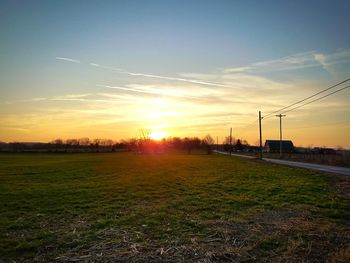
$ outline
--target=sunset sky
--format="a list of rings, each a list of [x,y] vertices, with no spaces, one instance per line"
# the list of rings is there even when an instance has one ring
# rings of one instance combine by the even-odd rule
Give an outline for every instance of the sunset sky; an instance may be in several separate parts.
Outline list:
[[[118,139],[136,137],[140,129],[149,129],[163,136],[203,136],[210,134],[222,142],[232,126],[234,137],[247,139],[253,145],[258,139],[257,117],[259,109],[265,115],[350,77],[350,1],[0,1],[0,141],[50,141],[56,138],[78,138],[82,137]],[[329,97],[288,113],[283,120],[284,139],[291,139],[298,146],[340,146],[350,148],[350,88]],[[263,121],[263,139],[279,139],[279,119],[274,117]]]

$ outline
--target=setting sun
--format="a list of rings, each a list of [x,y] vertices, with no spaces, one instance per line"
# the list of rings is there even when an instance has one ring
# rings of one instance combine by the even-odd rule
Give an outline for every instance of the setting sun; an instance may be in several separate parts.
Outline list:
[[[162,131],[152,131],[150,135],[151,139],[156,140],[160,140],[168,136],[169,135],[168,132]]]

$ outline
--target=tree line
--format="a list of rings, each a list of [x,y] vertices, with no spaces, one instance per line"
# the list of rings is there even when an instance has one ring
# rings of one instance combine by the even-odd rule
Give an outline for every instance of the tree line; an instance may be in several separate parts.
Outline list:
[[[58,138],[47,143],[23,142],[9,142],[11,143],[0,142],[0,151],[5,152],[48,152],[61,153],[84,152],[106,152],[129,151],[141,153],[155,153],[164,152],[170,150],[182,150],[188,152],[189,154],[196,150],[204,151],[209,154],[216,148],[215,141],[212,136],[208,134],[204,138],[192,137],[186,137],[182,138],[178,137],[170,137],[157,141],[150,138],[149,134],[143,131],[139,137],[126,140],[117,141],[109,139],[92,139],[85,137],[81,138],[65,139]],[[227,147],[226,142],[219,147]]]

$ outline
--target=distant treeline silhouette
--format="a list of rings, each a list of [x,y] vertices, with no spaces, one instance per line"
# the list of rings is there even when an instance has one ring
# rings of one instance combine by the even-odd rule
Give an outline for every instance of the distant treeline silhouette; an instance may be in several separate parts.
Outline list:
[[[216,147],[220,147],[221,150],[228,150],[230,146],[224,142],[225,143],[219,146],[215,145],[215,140],[209,135],[208,135],[201,139],[197,137],[187,137],[183,138],[177,137],[171,137],[160,140],[153,140],[147,136],[140,136],[140,138],[134,138],[126,140],[115,141],[110,139],[91,139],[87,138],[71,139],[56,139],[48,143],[36,142],[9,142],[11,143],[0,142],[0,152],[50,152],[57,153],[92,152],[108,152],[129,151],[141,153],[157,153],[164,152],[168,150],[184,150],[190,153],[195,150],[201,150],[206,151],[209,155]],[[241,145],[240,140],[238,140],[238,148]]]

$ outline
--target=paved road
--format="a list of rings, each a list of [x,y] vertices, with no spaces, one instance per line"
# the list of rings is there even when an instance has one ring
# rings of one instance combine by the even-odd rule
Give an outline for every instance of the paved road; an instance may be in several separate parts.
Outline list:
[[[296,167],[304,168],[319,171],[334,173],[339,174],[346,175],[350,176],[350,168],[333,166],[324,165],[308,163],[299,162],[283,160],[277,159],[263,158],[264,161],[270,162],[278,164]],[[236,154],[232,154],[232,156],[235,156],[247,158],[256,158],[256,157],[244,155]],[[216,153],[229,155],[229,153],[225,152],[217,151],[215,151]]]

